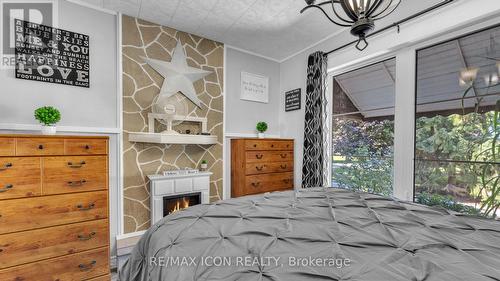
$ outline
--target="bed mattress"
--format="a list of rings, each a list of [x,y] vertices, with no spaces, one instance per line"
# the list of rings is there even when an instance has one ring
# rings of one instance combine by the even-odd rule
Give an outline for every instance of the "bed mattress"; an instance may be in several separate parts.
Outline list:
[[[296,192],[290,191],[243,197],[222,201],[209,205],[197,205],[165,217],[148,230],[134,249],[132,255],[118,273],[121,281],[176,281],[199,280],[213,281],[250,280],[288,281],[325,280],[375,281],[408,280],[445,281],[450,280],[485,281],[500,280],[500,221],[465,216],[442,209],[429,207],[369,194],[329,188],[318,188]]]

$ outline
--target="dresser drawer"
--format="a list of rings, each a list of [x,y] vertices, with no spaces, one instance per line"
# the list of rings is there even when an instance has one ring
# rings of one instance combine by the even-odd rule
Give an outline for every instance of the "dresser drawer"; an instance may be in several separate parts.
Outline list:
[[[93,221],[54,227],[22,232],[0,235],[0,269],[33,262],[49,258],[52,258],[83,251],[107,246],[109,238],[107,220]]]
[[[27,158],[15,157],[13,158],[0,158],[0,200],[25,197],[36,196],[41,194],[41,170],[40,166],[41,160],[40,158]]]
[[[245,149],[248,150],[293,150],[294,146],[293,141],[283,140],[246,140],[245,143]]]
[[[6,200],[0,201],[0,232],[1,234],[65,224],[93,220],[98,219],[107,218],[108,214],[107,199],[107,191],[82,193],[63,195]]]
[[[1,281],[68,281],[85,280],[104,275],[109,274],[109,264],[108,247],[98,249],[48,260],[9,268],[4,270],[0,270]]]
[[[16,141],[16,156],[28,156],[51,155],[64,155],[64,139],[40,138],[18,138]]]
[[[279,173],[258,175],[248,176],[245,177],[245,190],[244,190],[246,194],[256,194],[266,192],[291,189],[293,188],[293,172],[288,172],[286,173]]]
[[[293,171],[294,166],[293,162],[272,162],[268,163],[254,163],[246,164],[246,175],[262,174],[271,173],[286,172]]]
[[[0,138],[0,156],[15,156],[15,150],[16,152],[15,143],[15,139],[13,138]]]
[[[247,163],[272,162],[286,162],[293,161],[293,152],[291,151],[249,151],[245,153]]]
[[[42,193],[45,195],[70,193],[86,191],[100,190],[104,190],[108,188],[107,168],[107,156],[70,156],[68,157],[49,157],[43,158],[43,178]]]
[[[65,139],[64,143],[65,151],[65,155],[92,155],[107,154],[108,150],[108,145],[107,140],[103,139]]]
[[[107,275],[98,277],[87,280],[88,281],[109,281],[111,280],[111,276],[109,274]]]

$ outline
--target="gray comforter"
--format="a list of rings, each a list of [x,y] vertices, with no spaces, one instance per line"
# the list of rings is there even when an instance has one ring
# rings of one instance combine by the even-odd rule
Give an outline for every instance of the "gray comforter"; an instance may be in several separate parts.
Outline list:
[[[400,280],[431,281],[463,280],[472,281],[500,280],[500,222],[492,220],[463,216],[443,210],[397,201],[379,196],[336,189],[314,189],[298,192],[284,192],[238,198],[219,202],[209,205],[198,205],[168,216],[155,225],[142,237],[125,266],[119,271],[121,281],[256,280],[291,281],[319,280],[382,281]]]

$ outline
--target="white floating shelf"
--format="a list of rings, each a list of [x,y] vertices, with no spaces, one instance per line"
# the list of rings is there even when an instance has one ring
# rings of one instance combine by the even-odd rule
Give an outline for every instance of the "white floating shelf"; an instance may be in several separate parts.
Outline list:
[[[173,144],[191,144],[208,145],[212,145],[217,143],[217,136],[209,135],[190,135],[186,134],[172,135],[157,133],[137,132],[129,133],[129,141],[134,142],[150,143]]]

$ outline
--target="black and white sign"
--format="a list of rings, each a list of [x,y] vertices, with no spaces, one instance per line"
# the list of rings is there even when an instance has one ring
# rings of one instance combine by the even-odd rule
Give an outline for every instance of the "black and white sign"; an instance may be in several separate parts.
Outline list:
[[[15,74],[17,79],[22,79],[61,84],[88,88],[90,86],[89,77],[90,66],[89,63],[89,36],[47,26],[16,19],[15,22],[15,49],[16,69]]]
[[[285,111],[287,112],[301,109],[301,88],[300,88],[285,92]]]

